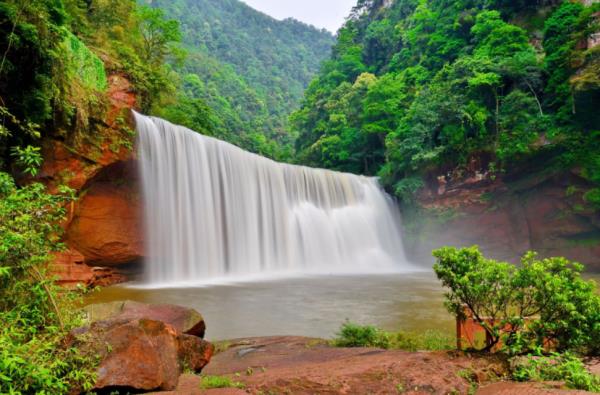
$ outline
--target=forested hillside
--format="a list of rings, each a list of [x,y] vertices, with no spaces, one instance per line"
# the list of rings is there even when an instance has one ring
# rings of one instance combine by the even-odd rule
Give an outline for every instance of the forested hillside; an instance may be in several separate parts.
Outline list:
[[[185,96],[187,101],[200,98],[213,110],[210,123],[216,134],[254,151],[269,156],[288,160],[292,152],[292,140],[286,128],[288,115],[297,108],[307,85],[319,70],[320,63],[329,56],[334,39],[329,32],[312,27],[291,19],[278,21],[251,8],[238,0],[152,0],[149,4],[164,11],[165,15],[180,22],[183,42],[189,55],[183,66],[183,91],[179,94]],[[184,115],[196,109],[172,108],[160,115],[198,130],[198,124]]]
[[[406,201],[429,180],[448,182],[474,173],[492,179],[516,172],[530,172],[541,169],[576,169],[592,186],[584,197],[589,204],[600,205],[600,197],[600,48],[591,37],[598,29],[599,4],[589,5],[574,1],[503,1],[463,0],[450,2],[442,0],[360,0],[351,17],[340,32],[333,53],[307,91],[302,108],[292,116],[293,129],[298,134],[298,160],[305,164],[381,176],[385,184]]]
[[[148,8],[137,6],[134,1],[107,0],[94,2],[34,0],[30,1],[0,1],[0,45],[3,55],[0,66],[0,169],[30,170],[40,165],[39,146],[46,137],[60,138],[69,144],[85,141],[92,146],[103,138],[99,132],[104,126],[101,122],[107,109],[108,75],[115,74],[125,76],[132,84],[138,99],[138,107],[145,112],[150,112],[172,101],[177,82],[176,74],[165,62],[178,54],[177,42],[179,35],[177,23],[165,20]]]

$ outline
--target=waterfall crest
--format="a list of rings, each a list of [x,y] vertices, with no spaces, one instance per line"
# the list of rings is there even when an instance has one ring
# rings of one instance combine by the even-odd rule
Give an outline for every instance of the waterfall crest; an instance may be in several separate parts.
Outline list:
[[[138,151],[143,187],[147,252],[146,281],[153,284],[194,283],[223,277],[286,273],[333,273],[393,271],[407,267],[399,227],[400,221],[398,209],[390,197],[385,194],[376,179],[331,171],[279,163],[245,151],[228,143],[202,135],[160,119],[135,114],[138,134]]]

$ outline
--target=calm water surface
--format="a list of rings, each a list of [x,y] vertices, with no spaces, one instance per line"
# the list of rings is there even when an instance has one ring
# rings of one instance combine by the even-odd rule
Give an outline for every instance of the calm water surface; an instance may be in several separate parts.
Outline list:
[[[257,336],[294,335],[327,338],[332,338],[346,319],[358,323],[375,325],[389,331],[402,330],[414,331],[437,330],[454,334],[454,322],[443,306],[443,290],[433,273],[424,273],[344,276],[319,276],[190,288],[156,289],[142,289],[129,286],[118,286],[106,288],[89,296],[86,303],[96,303],[123,300],[132,300],[149,303],[162,303],[182,305],[194,308],[203,314],[207,324],[207,338],[212,341]],[[595,280],[600,283],[600,275],[585,274],[586,278]]]
[[[129,299],[142,302],[176,304],[194,308],[203,314],[207,324],[207,338],[212,341],[244,337],[282,335],[296,335],[327,338],[332,337],[346,319],[358,323],[376,325],[386,330],[398,330],[419,331],[434,329],[450,333],[453,329],[453,320],[443,306],[443,291],[432,273],[307,277],[290,279],[189,288],[157,289],[143,289],[126,286],[109,287],[91,295],[85,302],[95,303]]]

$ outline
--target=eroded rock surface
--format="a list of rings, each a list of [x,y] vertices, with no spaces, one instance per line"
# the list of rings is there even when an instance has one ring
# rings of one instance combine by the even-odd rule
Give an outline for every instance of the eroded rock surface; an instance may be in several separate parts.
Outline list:
[[[49,268],[49,274],[59,279],[57,283],[66,288],[75,288],[79,285],[88,286],[106,286],[127,281],[127,277],[111,268],[101,267],[94,267],[88,266],[85,262],[85,257],[77,250],[71,248],[64,251],[54,254],[54,260],[52,264]]]
[[[109,76],[109,86],[106,96],[107,108],[99,104],[97,111],[91,114],[84,131],[56,131],[43,141],[42,150],[44,161],[36,180],[45,183],[51,192],[57,192],[60,185],[66,185],[75,190],[78,199],[67,207],[68,219],[62,224],[66,231],[67,252],[56,254],[56,259],[50,270],[60,278],[60,284],[71,287],[77,285],[108,285],[121,282],[126,278],[120,269],[112,269],[116,266],[127,265],[140,260],[143,254],[137,179],[137,172],[132,166],[135,154],[133,150],[134,128],[130,111],[135,107],[137,98],[132,86],[125,76],[116,74]]]

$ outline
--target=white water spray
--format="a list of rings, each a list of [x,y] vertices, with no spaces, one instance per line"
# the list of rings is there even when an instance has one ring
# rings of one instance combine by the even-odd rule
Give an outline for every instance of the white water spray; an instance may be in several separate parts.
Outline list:
[[[297,273],[344,273],[396,271],[409,268],[405,258],[399,227],[400,219],[396,205],[382,190],[376,179],[331,171],[279,163],[245,151],[228,143],[202,135],[159,119],[135,114],[138,134],[138,144],[145,208],[147,250],[146,279],[150,284],[202,283],[218,278]]]

